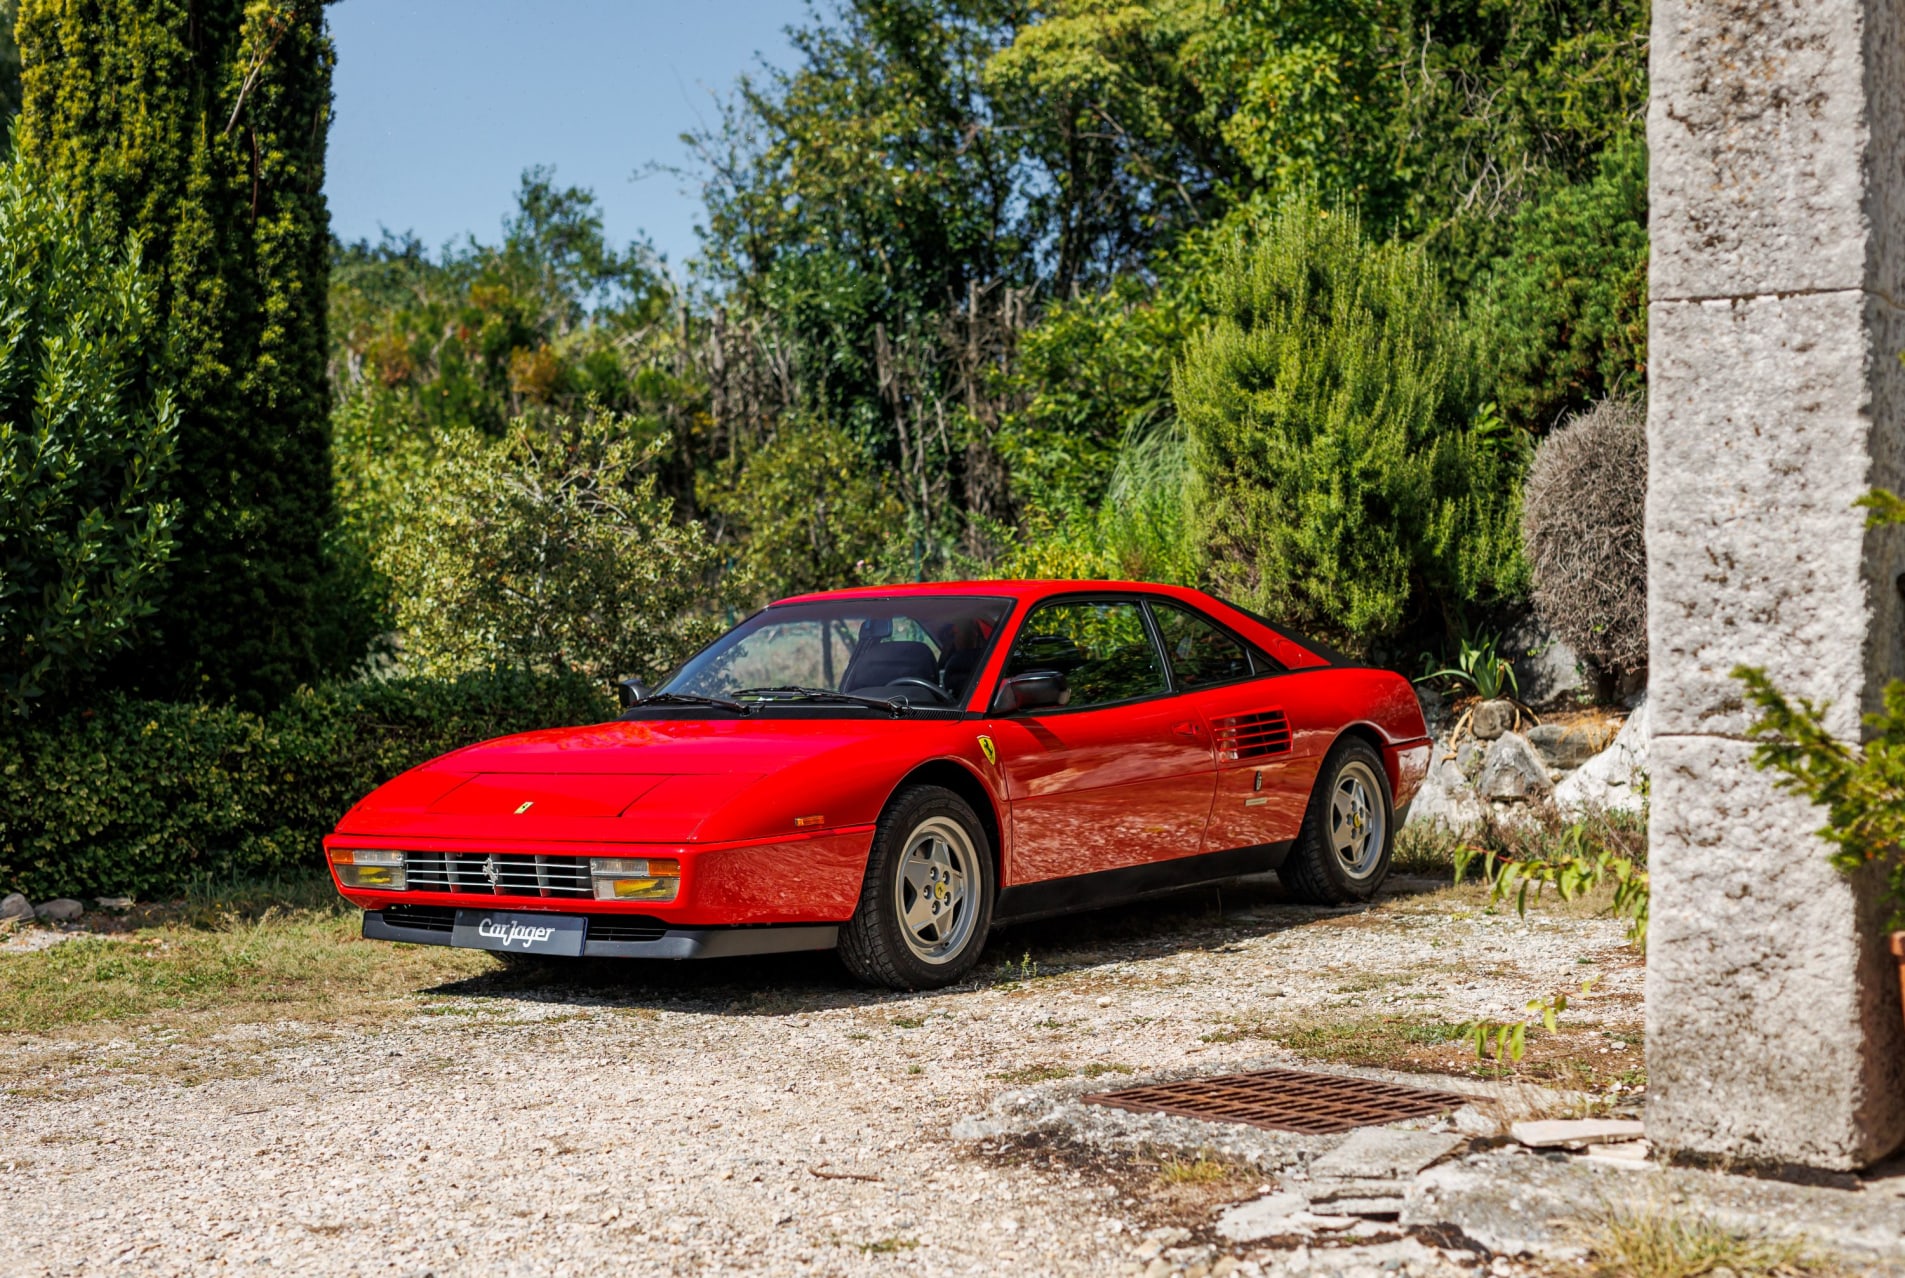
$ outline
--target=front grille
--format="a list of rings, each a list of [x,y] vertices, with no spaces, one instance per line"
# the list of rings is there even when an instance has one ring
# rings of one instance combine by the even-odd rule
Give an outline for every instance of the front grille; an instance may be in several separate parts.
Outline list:
[[[1221,761],[1235,761],[1286,752],[1291,749],[1291,733],[1285,713],[1279,709],[1219,720],[1216,725],[1216,748]]]
[[[590,898],[594,895],[588,858],[511,854],[454,854],[408,851],[404,853],[407,890],[493,895]]]
[[[454,931],[455,909],[447,907],[392,905],[384,908],[381,912],[382,919],[391,926],[413,930],[447,933]]]
[[[645,916],[590,916],[586,938],[591,941],[618,942],[637,942],[658,940],[666,933],[667,925],[660,920]]]

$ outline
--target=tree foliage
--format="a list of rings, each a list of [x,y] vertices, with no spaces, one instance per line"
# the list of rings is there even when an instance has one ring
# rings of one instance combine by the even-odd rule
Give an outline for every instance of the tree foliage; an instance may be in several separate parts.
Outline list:
[[[467,428],[441,438],[425,482],[407,486],[378,545],[377,566],[392,584],[402,664],[411,673],[446,675],[505,666],[549,673],[577,672],[604,681],[627,676],[654,681],[719,631],[719,619],[703,610],[710,599],[730,599],[742,582],[716,579],[721,557],[698,524],[675,522],[673,504],[644,470],[658,449],[637,443],[623,418],[592,410],[579,419],[558,418],[546,427],[519,420],[498,442]]]
[[[1419,248],[1367,241],[1360,219],[1301,197],[1282,206],[1253,239],[1233,241],[1208,285],[1216,320],[1192,342],[1176,381],[1176,397],[1201,485],[1198,515],[1215,583],[1268,611],[1367,648],[1430,607],[1451,614],[1518,588],[1522,577],[1515,526],[1517,451],[1484,405],[1474,348]]]
[[[846,587],[875,579],[891,553],[902,553],[908,530],[905,507],[858,443],[832,424],[795,419],[748,459],[732,482],[719,488],[712,504],[742,548],[742,563],[750,580],[765,584],[776,595]]]
[[[1479,280],[1477,318],[1502,412],[1513,423],[1539,432],[1553,429],[1565,415],[1610,397],[1634,397],[1642,390],[1646,367],[1648,238],[1646,155],[1638,137],[1617,142],[1602,153],[1595,174],[1577,183],[1557,185],[1518,207],[1505,228],[1505,246]]]
[[[177,416],[164,374],[166,350],[135,248],[111,248],[23,161],[0,163],[0,711],[22,715],[44,698],[73,691],[131,640],[136,622],[152,613],[171,553],[175,511],[161,497],[173,457]]]
[[[156,311],[177,337],[178,466],[166,489],[179,511],[178,546],[165,597],[140,646],[119,665],[121,678],[157,694],[271,699],[319,673],[329,655],[317,650],[325,580],[324,539],[331,522],[326,383],[324,378],[327,220],[322,190],[333,56],[316,0],[21,0],[18,33],[23,66],[18,145],[113,240],[140,237]]]

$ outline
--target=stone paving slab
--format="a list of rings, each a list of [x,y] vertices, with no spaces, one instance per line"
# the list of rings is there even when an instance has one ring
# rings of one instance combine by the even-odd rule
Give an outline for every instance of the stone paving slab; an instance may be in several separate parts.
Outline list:
[[[1895,1196],[1866,1189],[1839,1189],[1656,1165],[1649,1175],[1582,1159],[1510,1148],[1473,1155],[1431,1168],[1416,1179],[1399,1222],[1405,1226],[1451,1225],[1495,1252],[1565,1260],[1581,1256],[1574,1226],[1593,1215],[1613,1209],[1694,1213],[1730,1230],[1773,1237],[1802,1236],[1812,1248],[1859,1262],[1863,1273],[1905,1276],[1905,1214]]]

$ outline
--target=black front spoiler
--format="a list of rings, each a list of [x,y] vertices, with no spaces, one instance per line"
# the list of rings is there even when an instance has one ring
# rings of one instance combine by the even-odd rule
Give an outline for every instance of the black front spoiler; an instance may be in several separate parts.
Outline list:
[[[639,940],[600,940],[585,938],[582,957],[671,959],[678,960],[717,958],[830,949],[837,945],[838,925],[796,925],[792,926],[751,926],[667,929],[658,938]],[[381,912],[364,911],[362,934],[366,939],[449,946],[453,935],[449,929],[415,926],[387,920]]]

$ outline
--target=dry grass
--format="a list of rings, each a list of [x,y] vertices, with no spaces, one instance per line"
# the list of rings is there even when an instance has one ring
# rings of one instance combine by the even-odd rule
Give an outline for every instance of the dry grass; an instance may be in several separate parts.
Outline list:
[[[1235,1169],[1228,1163],[1202,1155],[1190,1160],[1174,1157],[1167,1158],[1158,1165],[1157,1180],[1165,1186],[1181,1185],[1210,1185],[1230,1179]]]
[[[189,900],[166,912],[151,912],[122,934],[83,937],[32,953],[0,955],[0,1033],[53,1034],[97,1023],[129,1024],[196,1037],[244,1024],[318,1019],[328,1023],[368,1023],[418,1010],[407,997],[441,983],[496,970],[498,963],[486,953],[363,941],[356,912],[304,885],[272,885]]]
[[[1652,1206],[1609,1208],[1577,1229],[1579,1240],[1590,1250],[1592,1271],[1604,1278],[1705,1278],[1729,1274],[1737,1278],[1782,1278],[1799,1275],[1824,1275],[1835,1271],[1811,1255],[1803,1240],[1775,1239],[1733,1232],[1698,1214]]]

